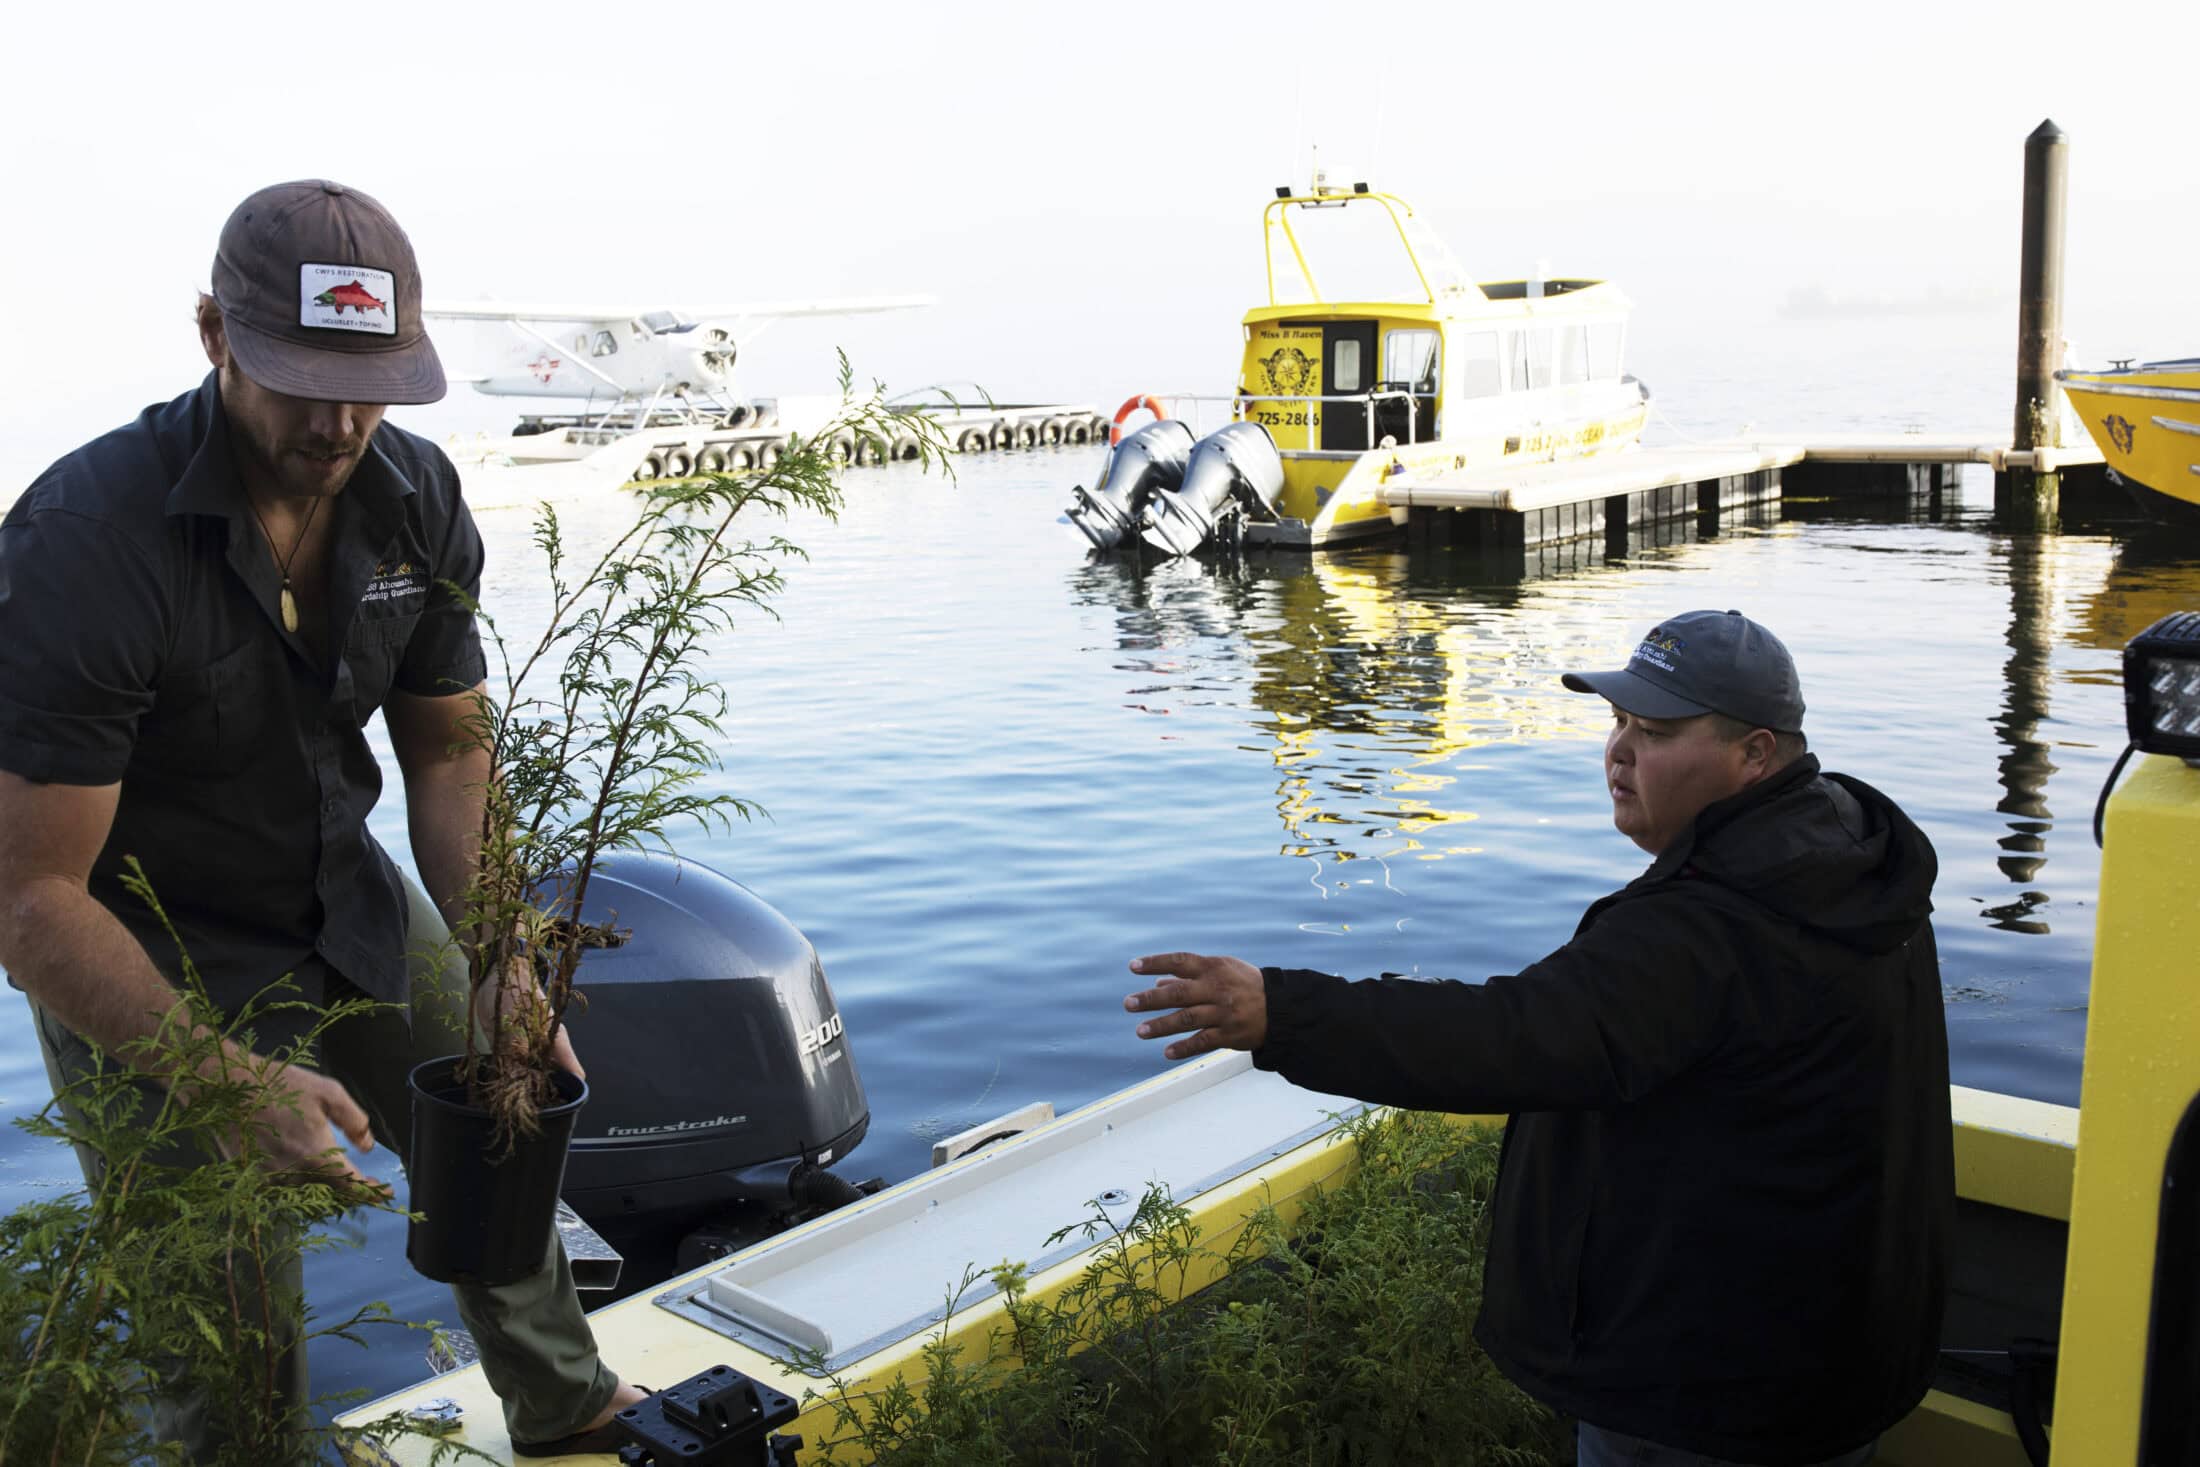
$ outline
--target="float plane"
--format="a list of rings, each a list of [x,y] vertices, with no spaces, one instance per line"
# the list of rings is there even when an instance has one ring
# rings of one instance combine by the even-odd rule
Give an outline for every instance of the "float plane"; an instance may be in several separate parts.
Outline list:
[[[915,295],[698,306],[684,309],[591,303],[428,300],[422,313],[432,320],[500,323],[510,330],[500,349],[492,348],[486,372],[450,375],[489,396],[561,399],[579,407],[525,415],[509,434],[448,440],[445,447],[462,471],[468,501],[477,509],[530,504],[547,497],[613,487],[635,477],[679,476],[695,465],[711,468],[773,456],[787,428],[809,431],[833,414],[839,399],[748,401],[735,393],[735,368],[739,349],[780,318],[880,313],[929,306],[933,298]],[[710,457],[711,438],[725,438]]]
[[[485,374],[458,377],[488,396],[581,399],[610,413],[639,412],[641,422],[663,407],[722,418],[746,408],[732,386],[738,351],[776,320],[794,317],[853,315],[921,308],[935,303],[930,296],[906,295],[673,308],[564,303],[429,300],[422,307],[429,319],[503,323],[512,333],[504,351]]]

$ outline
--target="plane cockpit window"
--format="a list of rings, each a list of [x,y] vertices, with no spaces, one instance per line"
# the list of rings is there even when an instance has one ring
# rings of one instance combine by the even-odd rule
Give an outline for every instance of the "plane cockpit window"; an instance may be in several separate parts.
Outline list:
[[[616,354],[618,346],[615,336],[610,330],[598,330],[589,349],[591,355],[600,358]]]
[[[645,313],[638,318],[642,326],[653,334],[676,334],[694,329],[696,322],[671,311],[654,311]]]

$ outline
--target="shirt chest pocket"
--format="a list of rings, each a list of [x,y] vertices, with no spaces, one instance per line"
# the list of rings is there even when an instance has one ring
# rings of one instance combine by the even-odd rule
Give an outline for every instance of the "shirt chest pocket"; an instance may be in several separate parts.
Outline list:
[[[276,733],[289,706],[281,673],[267,665],[269,649],[250,643],[197,668],[178,671],[162,681],[152,707],[138,724],[135,758],[146,765],[199,777],[234,773],[271,753],[268,740]]]
[[[419,619],[418,610],[405,613],[355,621],[346,634],[343,658],[351,677],[353,700],[357,717],[362,723],[385,701]]]

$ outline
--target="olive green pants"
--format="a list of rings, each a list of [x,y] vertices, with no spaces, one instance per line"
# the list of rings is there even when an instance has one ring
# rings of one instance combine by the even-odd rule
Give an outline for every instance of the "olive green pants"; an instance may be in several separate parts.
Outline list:
[[[502,1402],[509,1436],[522,1441],[550,1441],[583,1427],[609,1404],[619,1381],[599,1360],[594,1338],[577,1299],[565,1250],[559,1240],[539,1273],[499,1288],[457,1284],[453,1290],[461,1320],[476,1342],[484,1374]],[[346,1018],[325,1031],[319,1045],[319,1069],[340,1081],[369,1116],[376,1141],[406,1160],[410,1142],[409,1072],[419,1063],[464,1049],[465,985],[463,961],[453,961],[445,924],[419,888],[407,878],[410,1015],[388,1008]],[[208,1415],[209,1395],[178,1371],[166,1381],[151,1424],[157,1439],[182,1443],[196,1460],[210,1460],[223,1443]],[[57,1092],[103,1063],[95,1050],[34,1002],[33,1012],[50,1081]],[[269,1249],[265,1295],[277,1301],[302,1296],[302,1254],[293,1241]],[[280,1393],[292,1405],[309,1402],[306,1351],[287,1348],[280,1371]],[[346,980],[328,972],[323,1002],[364,996]],[[262,1286],[240,1269],[232,1283],[260,1314]],[[99,1186],[104,1169],[98,1154],[78,1149],[88,1185]],[[275,1050],[285,1037],[273,1022],[259,1026],[258,1048]],[[189,1156],[150,1158],[168,1165],[189,1165]]]

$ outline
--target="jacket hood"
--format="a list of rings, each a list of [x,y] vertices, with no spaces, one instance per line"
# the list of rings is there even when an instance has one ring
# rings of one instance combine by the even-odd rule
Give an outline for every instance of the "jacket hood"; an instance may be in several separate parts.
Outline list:
[[[1929,916],[1938,860],[1928,838],[1890,799],[1860,780],[1822,771],[1816,756],[1806,754],[1759,785],[1704,808],[1690,831],[1657,857],[1645,878],[1687,876],[1714,881],[1790,920],[1860,951],[1883,954],[1903,945]]]

